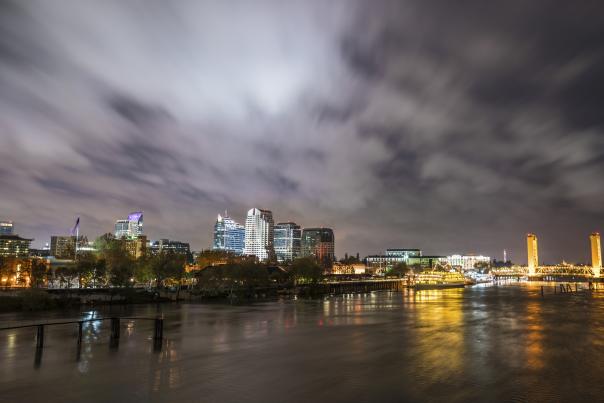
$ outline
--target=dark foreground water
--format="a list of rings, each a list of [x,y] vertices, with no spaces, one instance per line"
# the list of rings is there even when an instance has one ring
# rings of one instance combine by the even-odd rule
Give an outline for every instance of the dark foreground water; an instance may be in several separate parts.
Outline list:
[[[43,355],[35,365],[34,330],[0,331],[0,402],[119,402],[136,401],[207,402],[390,402],[402,401],[465,402],[528,401],[559,402],[604,400],[604,292],[591,295],[552,295],[541,298],[538,285],[518,284],[434,291],[382,292],[360,295],[335,296],[321,300],[266,302],[250,306],[192,305],[135,306],[114,309],[114,314],[154,316],[160,311],[166,317],[165,338],[162,352],[153,352],[152,323],[124,321],[118,350],[109,348],[109,324],[86,326],[83,344],[78,362],[75,325],[47,328]],[[35,317],[0,314],[0,326],[29,321]],[[74,315],[46,314],[44,320],[79,318]]]

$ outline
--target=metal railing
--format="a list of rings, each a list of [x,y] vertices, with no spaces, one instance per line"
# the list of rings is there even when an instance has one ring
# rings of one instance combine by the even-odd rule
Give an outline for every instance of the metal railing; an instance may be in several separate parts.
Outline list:
[[[35,365],[39,366],[44,345],[45,333],[46,326],[57,326],[62,325],[77,324],[78,328],[77,344],[78,350],[78,360],[79,354],[83,340],[83,324],[86,323],[104,321],[110,321],[110,346],[116,348],[119,344],[121,325],[121,320],[149,320],[154,321],[154,331],[153,335],[155,351],[161,351],[163,336],[163,317],[104,317],[100,318],[95,318],[78,320],[51,322],[12,326],[0,327],[0,331],[20,329],[31,328],[36,328],[36,354]]]

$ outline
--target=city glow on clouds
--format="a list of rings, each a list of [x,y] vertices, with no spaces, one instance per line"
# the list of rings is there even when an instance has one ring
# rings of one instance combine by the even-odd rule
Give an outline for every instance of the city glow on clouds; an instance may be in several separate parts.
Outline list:
[[[145,232],[152,238],[162,236],[191,242],[193,249],[209,247],[213,219],[226,208],[240,222],[250,207],[271,208],[276,221],[294,220],[304,226],[329,226],[335,228],[337,253],[378,253],[388,247],[420,247],[428,252],[444,254],[474,252],[498,256],[505,247],[515,261],[523,259],[525,232],[535,232],[551,248],[543,250],[544,259],[585,259],[587,234],[604,226],[602,175],[604,171],[604,121],[601,115],[604,53],[598,38],[604,34],[602,13],[587,6],[551,7],[540,1],[520,6],[490,4],[436,5],[423,2],[281,1],[226,2],[178,1],[52,1],[4,1],[0,7],[0,218],[13,219],[20,234],[37,238],[35,245],[43,244],[51,233],[66,233],[80,214],[82,232],[92,237],[111,230],[113,221],[134,210],[145,210]]]

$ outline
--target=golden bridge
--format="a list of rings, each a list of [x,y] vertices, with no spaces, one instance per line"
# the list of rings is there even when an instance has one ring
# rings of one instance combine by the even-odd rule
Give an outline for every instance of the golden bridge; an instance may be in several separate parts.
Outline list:
[[[525,266],[515,266],[503,268],[492,268],[491,273],[497,278],[520,278],[524,277],[535,280],[564,279],[599,279],[599,271],[590,266],[563,264],[551,266],[539,266],[535,268],[534,272],[529,271],[529,267]]]
[[[602,265],[602,260],[600,238],[600,233],[592,233],[589,237],[590,241],[591,251],[592,265],[575,265],[564,262],[558,265],[539,265],[537,240],[537,236],[533,234],[527,234],[527,248],[528,266],[515,266],[499,268],[492,268],[491,273],[497,278],[518,278],[525,277],[531,280],[576,280],[601,281],[600,277]]]

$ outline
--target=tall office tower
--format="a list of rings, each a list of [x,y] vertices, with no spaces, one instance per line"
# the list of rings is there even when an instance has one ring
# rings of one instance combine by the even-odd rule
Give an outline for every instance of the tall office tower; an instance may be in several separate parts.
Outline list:
[[[265,261],[274,259],[274,223],[271,211],[254,208],[248,210],[245,227],[245,239],[244,254],[256,256],[260,260]]]
[[[117,239],[127,238],[130,236],[129,225],[129,221],[127,220],[117,220],[115,224],[115,229],[114,234]]]
[[[539,264],[538,261],[538,250],[537,239],[536,235],[529,233],[527,236],[527,250],[529,275],[534,275]]]
[[[593,273],[595,277],[600,277],[600,273],[602,266],[601,243],[600,234],[596,232],[590,235],[591,252]]]
[[[239,255],[243,254],[245,243],[245,227],[231,219],[225,212],[225,216],[218,215],[214,228],[214,232],[212,249],[217,250],[224,250]]]
[[[13,235],[13,229],[14,229],[12,221],[0,221],[0,235]]]
[[[143,234],[143,212],[134,212],[129,214],[127,219],[123,220],[117,220],[115,224],[115,230],[114,234],[117,239],[125,238],[130,239],[137,239],[137,237]]]
[[[274,232],[274,245],[276,257],[278,262],[292,261],[298,257],[299,257],[301,250],[301,227],[295,223],[291,222],[284,223],[279,223],[275,225]]]
[[[132,238],[136,238],[143,234],[143,211],[133,212],[128,215],[129,226],[130,232]]]
[[[304,228],[302,232],[301,253],[301,257],[314,257],[319,264],[325,267],[329,267],[335,259],[335,243],[333,230],[329,228]]]

